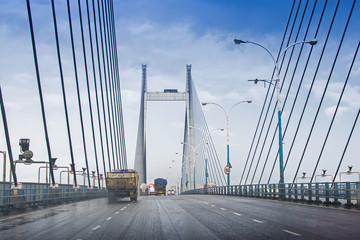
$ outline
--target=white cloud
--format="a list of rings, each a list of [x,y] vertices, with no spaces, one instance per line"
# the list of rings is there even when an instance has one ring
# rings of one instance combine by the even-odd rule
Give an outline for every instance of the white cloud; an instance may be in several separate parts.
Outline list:
[[[351,108],[347,107],[339,107],[337,112],[337,116],[340,117],[345,113],[351,111]],[[336,104],[335,106],[329,107],[325,109],[325,112],[328,117],[332,117],[336,109]]]

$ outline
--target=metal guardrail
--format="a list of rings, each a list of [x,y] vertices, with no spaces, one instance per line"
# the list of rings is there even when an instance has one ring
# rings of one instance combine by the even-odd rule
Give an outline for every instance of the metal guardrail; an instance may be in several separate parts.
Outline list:
[[[70,202],[86,200],[94,198],[105,197],[107,196],[107,191],[104,189],[93,188],[89,188],[85,186],[79,186],[78,188],[74,188],[73,185],[61,184],[57,185],[54,187],[49,184],[39,183],[20,183],[17,188],[13,184],[9,182],[0,182],[0,211],[8,211],[12,209],[23,209],[27,207],[34,207],[43,206],[51,204],[58,204]]]
[[[345,204],[345,206],[351,206],[355,204],[360,207],[360,182],[344,182],[338,183],[307,183],[285,184],[268,184],[246,185],[234,185],[229,187],[225,186],[203,188],[191,190],[181,193],[182,194],[200,194],[223,195],[227,195],[247,197],[252,197],[268,199],[277,199],[295,201],[313,202],[317,203],[332,204]]]

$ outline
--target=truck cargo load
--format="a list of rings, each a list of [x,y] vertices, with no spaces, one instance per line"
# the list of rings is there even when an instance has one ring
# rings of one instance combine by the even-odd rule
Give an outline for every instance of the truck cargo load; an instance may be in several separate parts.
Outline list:
[[[107,182],[108,198],[109,202],[115,202],[118,197],[122,198],[126,197],[130,197],[131,202],[132,201],[137,201],[138,189],[138,174],[136,170],[130,169],[114,169],[110,172],[107,172]]]
[[[156,195],[160,195],[162,194],[166,195],[166,190],[167,180],[162,178],[158,178],[154,180],[155,189]]]
[[[140,191],[141,189],[140,194],[141,196],[145,196],[148,195],[148,185],[146,183],[142,183],[141,185],[140,183]]]

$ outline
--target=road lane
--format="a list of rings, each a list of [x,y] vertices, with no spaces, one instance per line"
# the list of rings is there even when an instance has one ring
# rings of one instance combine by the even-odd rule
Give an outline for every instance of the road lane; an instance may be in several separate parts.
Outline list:
[[[138,202],[132,203],[125,199],[112,204],[107,203],[107,199],[96,199],[48,208],[28,211],[22,214],[0,217],[0,239],[139,239],[359,239],[360,230],[357,226],[360,219],[360,211],[349,211],[330,208],[322,208],[299,204],[292,204],[285,202],[227,196],[199,195],[188,195],[186,196],[162,196],[140,197]]]

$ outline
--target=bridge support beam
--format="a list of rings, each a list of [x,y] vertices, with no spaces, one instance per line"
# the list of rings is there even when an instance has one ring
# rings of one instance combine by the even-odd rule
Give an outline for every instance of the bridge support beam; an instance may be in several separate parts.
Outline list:
[[[146,183],[146,137],[145,133],[146,125],[145,127],[146,119],[146,100],[147,80],[146,65],[142,65],[142,74],[141,95],[140,110],[139,119],[138,130],[136,150],[134,167],[137,171],[139,175],[139,184],[144,183]]]
[[[147,101],[186,101],[185,129],[184,134],[184,144],[183,148],[182,175],[181,190],[186,191],[195,188],[196,178],[195,180],[196,162],[195,164],[196,155],[194,147],[195,142],[194,131],[190,126],[194,126],[194,119],[192,90],[191,65],[186,65],[187,74],[186,77],[186,91],[184,92],[171,91],[157,92],[147,92],[147,66],[142,64],[142,73],[141,96],[139,120],[134,169],[139,173],[139,184],[143,183],[147,183],[146,142],[146,123]]]

